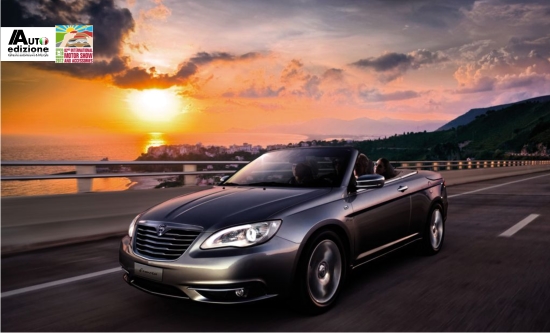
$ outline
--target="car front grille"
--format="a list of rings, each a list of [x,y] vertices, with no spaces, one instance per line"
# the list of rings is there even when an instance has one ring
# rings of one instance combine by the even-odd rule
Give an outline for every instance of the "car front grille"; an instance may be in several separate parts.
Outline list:
[[[155,227],[148,225],[138,225],[135,234],[135,251],[140,254],[150,259],[175,260],[183,254],[200,233],[199,231],[194,231],[179,229],[170,229],[160,236],[159,236]]]

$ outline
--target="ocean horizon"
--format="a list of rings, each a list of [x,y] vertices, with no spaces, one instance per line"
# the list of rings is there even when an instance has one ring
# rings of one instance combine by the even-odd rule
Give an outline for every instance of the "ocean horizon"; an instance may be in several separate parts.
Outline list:
[[[148,133],[141,135],[135,134],[105,135],[1,135],[1,155],[2,161],[99,161],[107,157],[110,161],[133,161],[152,146],[184,144],[195,144],[200,142],[204,145],[229,146],[235,144],[240,145],[246,143],[265,147],[272,144],[283,144],[294,143],[309,139],[305,135],[270,133],[223,133],[179,134]],[[64,194],[77,193],[76,179],[62,180],[2,181],[1,192],[1,197]],[[75,171],[74,167],[68,166],[42,167],[2,167],[2,176],[31,175],[48,175],[57,173]],[[133,183],[129,178],[111,178],[93,179],[92,192],[127,190]]]

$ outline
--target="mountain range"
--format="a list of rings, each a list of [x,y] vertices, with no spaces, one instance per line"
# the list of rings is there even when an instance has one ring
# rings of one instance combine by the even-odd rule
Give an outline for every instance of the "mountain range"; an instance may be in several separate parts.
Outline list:
[[[475,108],[470,110],[464,114],[458,117],[437,129],[438,131],[450,129],[456,127],[467,124],[474,120],[478,115],[485,114],[489,111],[497,111],[508,107],[515,104],[529,102],[543,102],[550,101],[550,95],[546,95],[533,98],[512,103],[482,108]]]
[[[408,132],[402,135],[395,135],[383,140],[367,140],[354,143],[361,151],[376,158],[385,157],[391,160],[443,160],[464,159],[468,157],[479,159],[492,159],[515,158],[513,154],[534,154],[542,158],[548,158],[550,143],[550,96],[539,97],[503,106],[499,109],[488,108],[483,112],[475,116],[473,120],[463,125],[454,126],[446,130],[418,133]],[[525,158],[533,158],[533,155]]]

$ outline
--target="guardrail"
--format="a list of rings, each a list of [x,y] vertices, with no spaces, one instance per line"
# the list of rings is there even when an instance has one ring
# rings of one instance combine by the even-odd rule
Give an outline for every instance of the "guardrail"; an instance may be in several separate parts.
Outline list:
[[[448,170],[478,169],[483,168],[493,168],[506,167],[521,166],[544,165],[550,165],[550,160],[458,160],[456,161],[392,161],[391,163],[399,168],[439,171]]]
[[[197,165],[232,164],[246,164],[250,161],[1,161],[1,167],[11,167],[24,166],[28,167],[51,166],[75,166],[76,170],[75,174],[35,175],[1,176],[1,181],[44,180],[69,179],[77,179],[78,192],[90,192],[92,179],[97,178],[136,177],[159,176],[171,176],[184,175],[184,185],[194,185],[196,176],[212,174],[218,175],[225,174],[232,174],[236,170],[207,170],[197,171]],[[470,160],[444,161],[391,161],[392,165],[400,168],[437,171],[508,167],[519,166],[550,165],[550,160]],[[131,166],[134,165],[183,165],[183,171],[150,172],[131,173],[127,172],[113,173],[97,173],[97,167],[114,166]]]
[[[195,181],[196,175],[211,174],[232,174],[237,170],[207,170],[197,171],[197,165],[232,164],[248,164],[250,161],[1,161],[1,167],[14,167],[23,166],[28,167],[51,166],[75,166],[76,170],[75,174],[32,175],[4,176],[3,174],[0,179],[2,181],[44,180],[73,179],[77,179],[77,184],[78,192],[91,192],[92,182],[94,178],[146,177],[155,176],[171,176],[184,175],[184,185],[194,185]],[[183,166],[183,171],[143,172],[139,173],[121,172],[112,173],[108,172],[102,173],[97,173],[97,167],[112,166],[131,166],[133,165],[176,165]]]

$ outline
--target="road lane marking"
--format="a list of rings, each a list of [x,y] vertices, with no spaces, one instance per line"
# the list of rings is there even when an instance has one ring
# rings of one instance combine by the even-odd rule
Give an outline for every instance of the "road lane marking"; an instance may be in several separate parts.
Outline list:
[[[550,174],[546,174],[540,176],[532,177],[519,180],[505,183],[475,190],[467,192],[451,195],[447,197],[450,198],[459,196],[478,192],[486,190],[503,186],[515,183],[521,182],[538,178],[550,176]]]
[[[1,298],[7,297],[29,292],[47,288],[51,287],[65,284],[90,278],[112,273],[118,272],[122,270],[119,266],[118,268],[109,269],[92,273],[82,275],[70,278],[60,280],[41,284],[14,290],[1,293]]]
[[[532,214],[527,217],[516,224],[498,236],[501,237],[510,237],[527,225],[541,215],[538,214]]]

